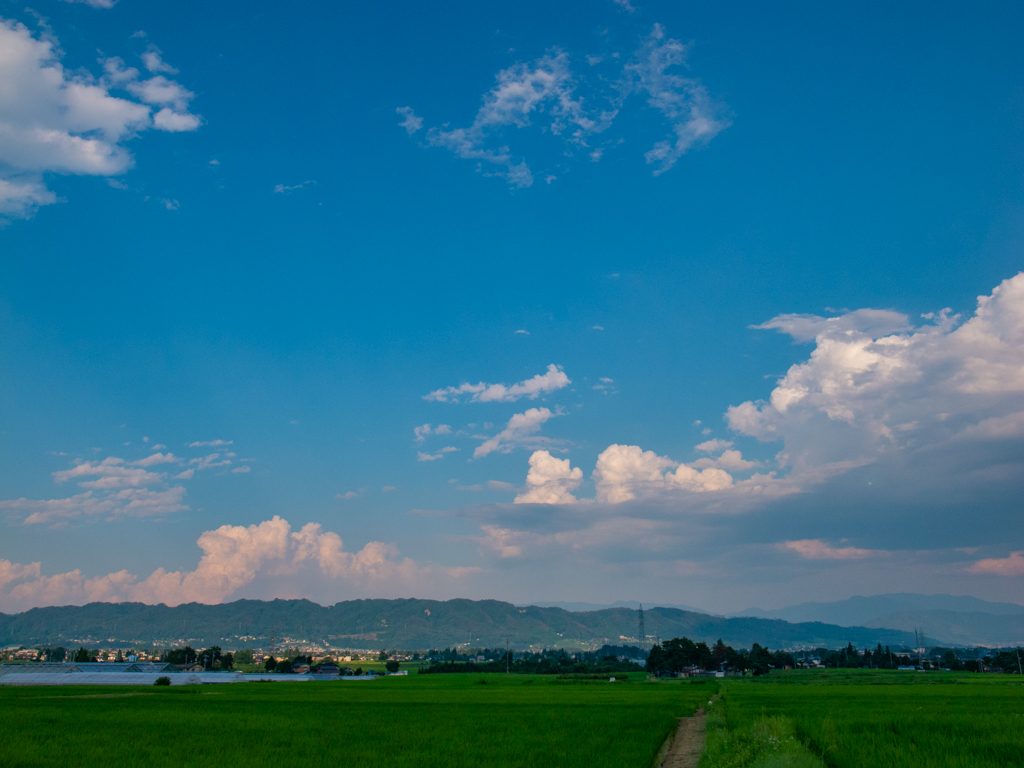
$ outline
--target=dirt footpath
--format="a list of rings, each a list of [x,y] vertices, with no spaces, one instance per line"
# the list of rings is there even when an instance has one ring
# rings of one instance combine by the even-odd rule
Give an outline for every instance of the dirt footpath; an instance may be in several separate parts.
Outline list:
[[[705,729],[705,715],[703,709],[699,709],[691,718],[680,718],[680,725],[676,735],[665,757],[660,764],[660,768],[696,768],[705,743],[706,734]]]

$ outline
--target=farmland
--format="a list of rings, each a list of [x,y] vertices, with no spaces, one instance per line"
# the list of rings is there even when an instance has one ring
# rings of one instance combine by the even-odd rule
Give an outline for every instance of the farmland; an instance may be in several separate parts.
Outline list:
[[[547,676],[464,675],[413,675],[363,683],[259,683],[161,688],[55,688],[0,689],[0,766],[152,767],[201,765],[395,767],[418,766],[628,767],[647,768],[679,716],[689,716],[716,688],[712,683],[693,685],[684,681],[646,682],[641,675],[630,681],[566,681]]]
[[[900,672],[838,671],[779,672],[763,678],[730,681],[723,689],[724,695],[715,718],[709,717],[709,752],[731,738],[731,743],[702,762],[702,768],[724,768],[744,764],[733,762],[742,744],[753,738],[754,731],[790,733],[828,766],[847,768],[874,766],[881,768],[988,768],[1019,766],[1024,758],[1024,689],[1019,676]],[[712,719],[724,726],[717,734]]]
[[[1021,765],[1024,750],[1024,688],[1020,676],[849,670],[810,670],[720,681],[646,680],[642,673],[614,682],[546,676],[493,674],[411,675],[365,683],[331,682],[251,683],[212,686],[20,688],[0,689],[0,766],[194,766],[239,764],[249,766],[481,766],[648,768],[679,716],[688,716],[714,696],[715,704],[708,708],[708,749],[700,768],[791,767],[828,768],[997,768]]]

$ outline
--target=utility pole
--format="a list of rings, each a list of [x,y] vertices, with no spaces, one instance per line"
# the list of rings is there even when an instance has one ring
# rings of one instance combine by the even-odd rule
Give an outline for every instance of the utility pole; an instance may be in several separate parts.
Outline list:
[[[1024,668],[1022,668],[1020,654],[1020,650],[1018,647],[1016,650],[1018,661],[1019,673],[1023,675],[1024,675]]]
[[[640,642],[640,647],[642,655],[645,651],[645,641],[646,637],[645,628],[644,613],[642,603],[639,604],[638,619],[638,630]]]

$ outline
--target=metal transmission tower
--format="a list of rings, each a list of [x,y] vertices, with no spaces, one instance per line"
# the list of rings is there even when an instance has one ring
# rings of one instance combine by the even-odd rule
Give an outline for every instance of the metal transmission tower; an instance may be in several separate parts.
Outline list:
[[[645,630],[644,611],[643,611],[642,602],[639,606],[638,617],[638,631],[640,643],[640,648],[642,653],[645,652],[645,645],[646,635]]]

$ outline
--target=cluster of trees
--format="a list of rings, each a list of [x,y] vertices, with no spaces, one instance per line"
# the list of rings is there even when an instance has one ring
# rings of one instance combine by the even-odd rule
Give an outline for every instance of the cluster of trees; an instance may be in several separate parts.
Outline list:
[[[220,646],[215,646],[199,651],[187,646],[186,647],[168,650],[164,655],[163,662],[181,666],[199,663],[208,671],[229,670],[234,669],[234,655],[229,652],[224,652]]]
[[[847,647],[839,650],[831,650],[823,648],[816,649],[815,653],[821,660],[824,666],[830,668],[862,668],[895,669],[901,666],[907,666],[913,663],[909,655],[892,651],[887,645],[884,649],[879,643],[874,650],[866,649],[861,653],[852,643],[848,643]]]
[[[267,672],[290,673],[293,667],[297,667],[301,665],[313,666],[313,656],[298,654],[293,657],[280,660],[280,661],[271,656],[267,658],[264,663],[264,667]]]
[[[749,671],[755,675],[762,675],[774,668],[795,667],[795,661],[790,653],[782,651],[773,652],[755,642],[749,650],[742,649],[738,651],[727,645],[720,638],[712,648],[703,642],[694,642],[688,638],[675,638],[653,646],[648,656],[646,668],[649,673],[661,676],[677,674],[687,669],[714,670],[741,672]]]
[[[580,652],[572,654],[563,649],[547,649],[536,653],[507,651],[503,649],[483,649],[473,656],[484,656],[484,661],[469,661],[474,657],[449,649],[442,651],[431,651],[426,657],[434,663],[420,669],[420,673],[511,672],[522,674],[567,674],[642,671],[642,667],[631,661],[618,659],[614,654],[598,652]]]

